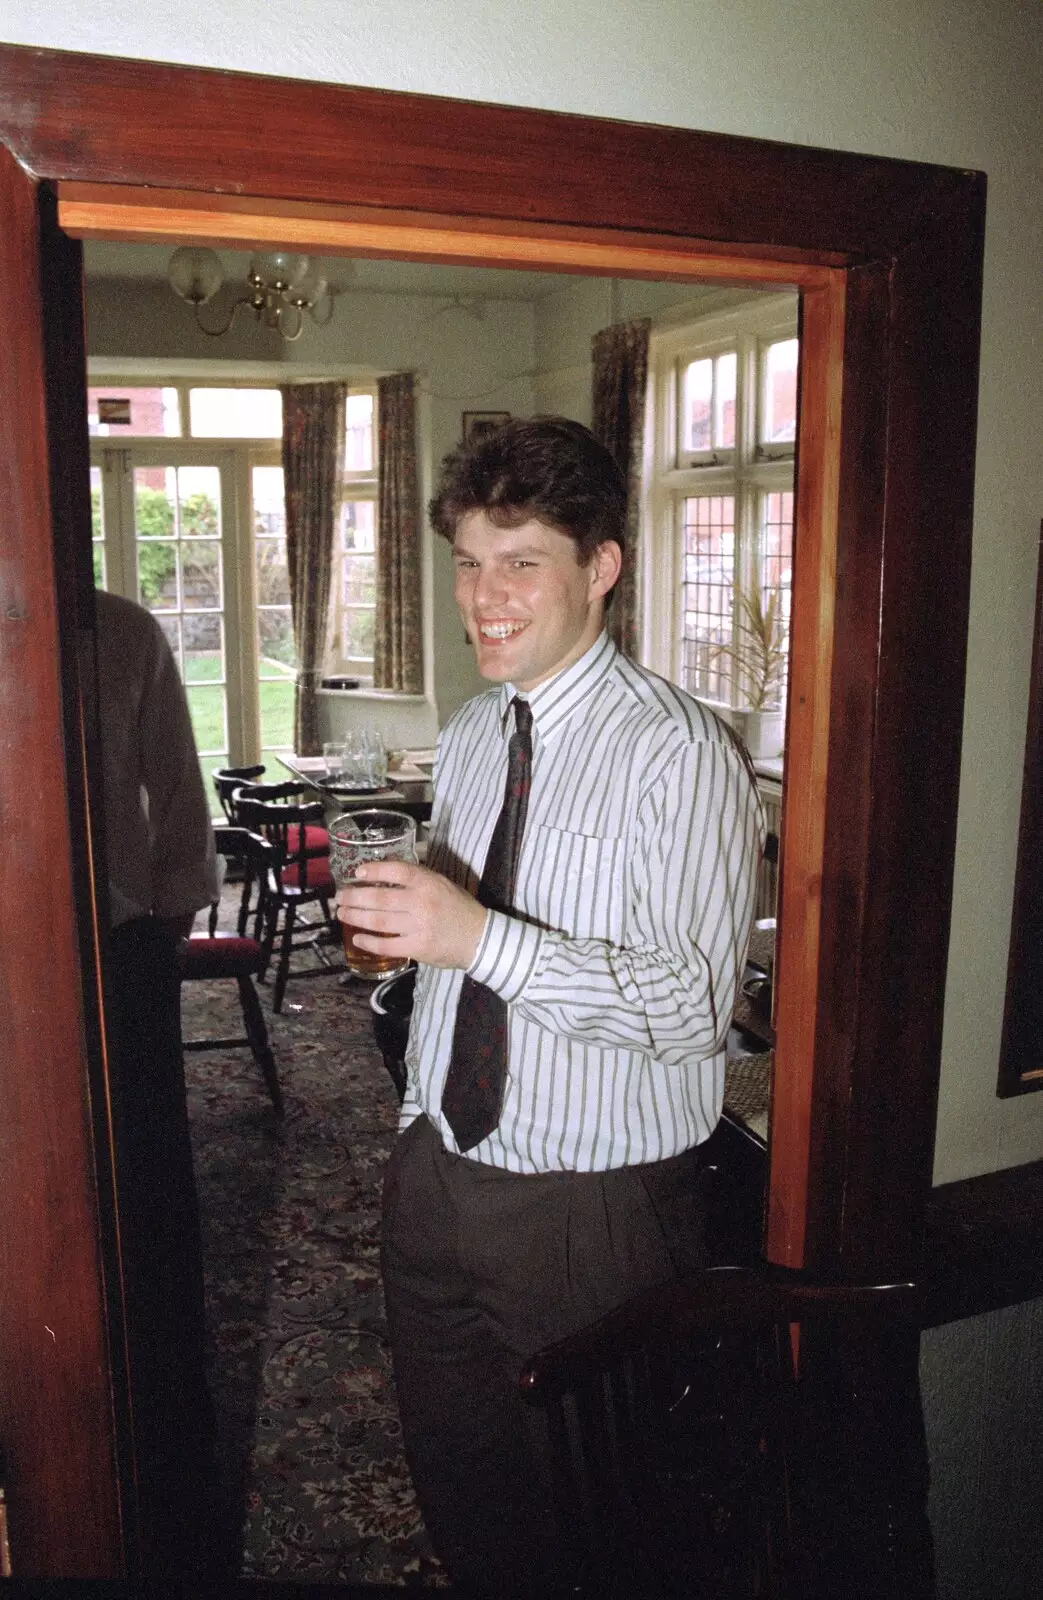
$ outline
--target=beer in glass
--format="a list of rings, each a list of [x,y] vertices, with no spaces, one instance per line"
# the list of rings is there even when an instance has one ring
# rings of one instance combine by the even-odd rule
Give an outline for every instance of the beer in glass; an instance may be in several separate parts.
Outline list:
[[[363,862],[394,859],[416,863],[416,824],[410,816],[395,811],[371,808],[342,813],[329,826],[331,872],[339,889],[356,882],[356,868]],[[409,965],[409,958],[375,954],[356,946],[354,936],[357,930],[341,920],[346,966],[357,976],[367,978],[384,978],[403,970]],[[379,886],[379,880],[369,880],[369,884]]]

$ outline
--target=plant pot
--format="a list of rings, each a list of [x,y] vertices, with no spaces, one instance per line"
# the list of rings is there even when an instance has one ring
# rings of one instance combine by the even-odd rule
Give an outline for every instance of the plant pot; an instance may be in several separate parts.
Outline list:
[[[783,754],[785,730],[783,712],[780,707],[756,711],[751,709],[736,710],[732,714],[733,724],[742,737],[753,760],[779,759]]]

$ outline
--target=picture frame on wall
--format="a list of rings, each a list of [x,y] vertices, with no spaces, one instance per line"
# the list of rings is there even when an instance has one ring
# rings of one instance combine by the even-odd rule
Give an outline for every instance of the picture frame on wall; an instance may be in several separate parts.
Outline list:
[[[511,413],[504,411],[464,411],[462,415],[462,441],[467,443],[497,429],[504,424],[511,420]]]

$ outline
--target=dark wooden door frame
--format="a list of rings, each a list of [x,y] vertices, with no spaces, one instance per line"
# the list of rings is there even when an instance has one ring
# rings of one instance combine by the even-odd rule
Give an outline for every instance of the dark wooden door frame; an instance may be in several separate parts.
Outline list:
[[[402,252],[443,259],[531,260],[541,240],[549,263],[581,271],[582,247],[621,244],[634,254],[599,269],[663,277],[642,248],[676,252],[676,276],[742,276],[803,284],[807,362],[801,392],[797,619],[784,844],[779,1065],[769,1242],[779,1259],[838,1260],[858,1269],[899,1270],[916,1261],[931,1175],[956,818],[967,622],[985,185],[981,174],[681,130],[64,53],[0,47],[1,294],[9,319],[0,353],[0,813],[21,848],[0,855],[0,993],[8,1010],[0,1059],[0,1442],[6,1447],[15,1567],[33,1577],[115,1574],[124,1558],[110,1364],[117,1343],[116,1214],[105,1166],[105,1084],[83,777],[89,751],[75,649],[76,559],[89,528],[80,383],[67,356],[79,302],[75,243],[64,249],[53,225],[55,188],[88,184],[148,192],[172,213],[198,204],[307,224],[396,225]],[[26,932],[16,918],[28,860],[49,921]],[[293,127],[294,139],[271,148],[261,129]]]
[[[1041,523],[1037,559],[1037,577],[1019,834],[997,1092],[1002,1098],[1043,1090],[1043,1053],[1040,1048],[1040,1022],[1043,1017],[1043,527]]]

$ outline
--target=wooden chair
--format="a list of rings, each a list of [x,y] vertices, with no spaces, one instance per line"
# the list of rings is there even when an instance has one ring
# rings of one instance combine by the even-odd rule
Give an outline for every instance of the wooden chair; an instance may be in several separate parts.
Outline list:
[[[252,784],[265,774],[266,769],[264,765],[213,769],[211,777],[223,811],[230,826],[238,826],[238,821],[235,810],[234,797],[236,790],[248,784]]]
[[[259,933],[263,952],[259,977],[264,981],[278,937],[279,949],[273,993],[273,1012],[281,1012],[293,952],[308,949],[321,962],[316,972],[295,972],[296,977],[316,976],[335,969],[324,947],[329,943],[341,944],[339,925],[330,908],[336,887],[330,871],[328,836],[324,824],[324,809],[321,802],[299,803],[307,788],[293,783],[273,786],[254,786],[237,790],[233,801],[244,826],[266,839],[274,851],[273,868],[267,879],[267,891],[258,909],[255,933]],[[320,905],[323,921],[318,926],[300,916],[303,907]],[[303,937],[295,937],[298,927],[305,930]]]
[[[303,805],[314,792],[299,780],[289,780],[275,784],[243,783],[237,786],[231,798],[231,806],[236,809],[240,799],[254,799],[269,803],[288,805]],[[306,823],[304,839],[306,853],[310,857],[321,857],[329,855],[329,839],[324,813],[315,813],[312,820]],[[297,834],[297,825],[291,822],[287,826],[285,842],[290,856],[296,856],[300,843]],[[259,899],[254,908],[255,936],[261,938],[264,922],[264,908]]]
[[[520,1374],[523,1395],[545,1408],[560,1522],[580,1575],[574,1594],[605,1600],[711,1600],[769,1596],[794,1600],[864,1596],[879,1600],[924,1600],[932,1591],[933,1568],[926,1512],[926,1462],[915,1374],[916,1292],[910,1283],[837,1283],[760,1264],[750,1267],[719,1267],[635,1298],[591,1327],[536,1354]]]
[[[234,796],[237,789],[262,777],[266,769],[263,765],[214,769],[211,776],[223,812],[230,827],[239,826],[239,821],[235,809]],[[252,904],[254,888],[254,878],[248,862],[231,857],[228,865],[242,875],[242,890],[236,930],[240,936],[245,936],[251,915],[257,909]]]
[[[249,783],[240,785],[233,795],[232,804],[237,807],[239,798],[260,800],[269,803],[292,805],[317,804],[305,798],[315,793],[307,785],[295,779],[274,784]],[[308,857],[329,856],[329,838],[324,811],[320,810],[305,824],[304,845]],[[297,855],[301,840],[297,838],[296,823],[288,826],[287,844],[291,854]]]
[[[283,1101],[277,1071],[254,981],[261,969],[263,951],[258,939],[217,930],[218,905],[212,905],[206,933],[194,933],[181,946],[180,981],[236,979],[246,1035],[233,1038],[208,1038],[183,1041],[185,1052],[249,1046],[261,1071],[276,1113],[282,1115]],[[248,862],[254,881],[262,882],[272,869],[273,848],[263,839],[241,828],[219,827],[214,830],[218,853]]]

